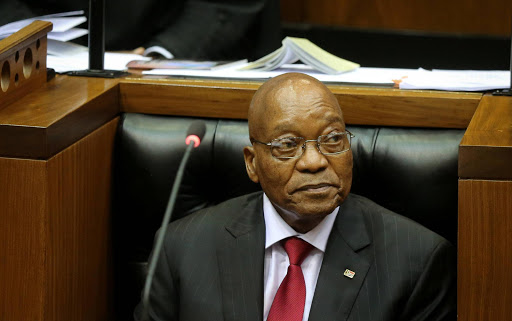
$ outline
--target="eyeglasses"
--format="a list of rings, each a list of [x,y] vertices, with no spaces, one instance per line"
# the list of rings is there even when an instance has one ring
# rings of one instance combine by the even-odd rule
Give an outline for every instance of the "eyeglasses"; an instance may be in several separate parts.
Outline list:
[[[327,135],[321,135],[315,140],[307,140],[302,137],[288,137],[275,139],[268,143],[262,142],[257,140],[251,139],[252,144],[257,143],[269,146],[273,157],[279,159],[292,159],[301,157],[306,147],[306,142],[316,142],[317,148],[320,153],[324,155],[333,155],[342,153],[350,150],[351,144],[351,139],[355,136],[347,130],[344,132],[334,132]]]

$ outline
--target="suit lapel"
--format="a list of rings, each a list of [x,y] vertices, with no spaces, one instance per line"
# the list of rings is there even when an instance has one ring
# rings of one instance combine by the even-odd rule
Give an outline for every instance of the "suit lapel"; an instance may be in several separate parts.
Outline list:
[[[353,206],[349,198],[341,206],[328,242],[317,284],[308,321],[335,320],[347,320],[371,264],[368,260],[357,252],[370,244],[370,239],[367,233],[363,217],[358,208]],[[355,272],[353,279],[343,275],[346,269]]]
[[[250,198],[243,206],[236,208],[241,212],[235,214],[234,219],[226,225],[226,229],[220,233],[220,241],[217,252],[219,263],[223,308],[224,321],[261,321],[263,314],[263,270],[265,231],[262,203],[262,194]]]

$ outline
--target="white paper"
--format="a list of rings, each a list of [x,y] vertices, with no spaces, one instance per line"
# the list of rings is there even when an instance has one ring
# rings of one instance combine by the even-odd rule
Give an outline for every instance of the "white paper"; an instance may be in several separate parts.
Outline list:
[[[47,67],[52,68],[57,72],[61,73],[76,70],[83,70],[88,69],[89,63],[88,50],[74,55],[58,56],[47,55]],[[113,70],[127,70],[126,65],[129,61],[136,60],[150,60],[150,58],[139,55],[120,53],[113,53],[107,52],[105,54],[104,65],[104,69]]]
[[[61,32],[52,32],[48,33],[48,39],[50,39],[67,42],[68,41],[81,37],[88,34],[88,30],[80,28],[72,28],[68,30]]]
[[[233,79],[255,79],[260,80],[268,79],[287,72],[301,72],[312,76],[324,82],[333,83],[373,84],[390,86],[394,85],[393,80],[401,78],[417,71],[416,69],[375,68],[367,68],[361,67],[355,70],[336,75],[327,75],[303,64],[293,64],[291,65],[284,65],[279,69],[271,71],[263,71],[247,70],[241,71],[236,67],[228,69],[216,70],[197,70],[175,69],[156,69],[142,72],[146,75],[163,75],[174,76],[195,77]]]
[[[250,79],[263,80],[271,78],[286,72],[301,72],[312,76],[323,82],[330,83],[340,83],[382,85],[392,86],[398,82],[401,89],[421,89],[455,91],[481,91],[510,88],[510,71],[480,71],[468,70],[464,71],[442,70],[407,69],[389,68],[369,68],[361,67],[355,70],[336,75],[329,75],[321,73],[306,65],[299,64],[285,65],[281,68],[271,71],[258,71],[254,70],[240,71],[233,68],[219,71],[211,70],[194,70],[176,69],[170,70],[158,69],[142,72],[147,75],[161,75],[191,77],[218,78],[225,79]]]
[[[88,48],[84,46],[70,42],[65,42],[57,40],[51,39],[47,39],[47,51],[48,55],[60,56],[63,57],[76,55],[88,51]]]
[[[51,18],[62,17],[77,16],[84,15],[84,10],[78,10],[74,11],[71,11],[59,13],[55,13],[41,16],[37,17],[39,18]]]
[[[38,17],[17,21],[4,25],[0,27],[0,36],[7,36],[18,31],[32,23],[33,21],[38,20],[48,21],[52,22],[53,26],[52,32],[63,32],[75,27],[88,20],[85,18],[87,17],[81,16],[79,17],[64,17],[46,18],[42,18]]]
[[[409,75],[400,82],[399,89],[427,89],[453,91],[481,91],[510,88],[510,71],[501,71],[463,70],[434,70],[430,71],[421,69],[414,73]]]

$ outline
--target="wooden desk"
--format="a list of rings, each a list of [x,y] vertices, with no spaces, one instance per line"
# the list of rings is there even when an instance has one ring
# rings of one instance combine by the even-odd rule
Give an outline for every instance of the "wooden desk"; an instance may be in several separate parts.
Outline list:
[[[166,80],[131,78],[116,80],[58,77],[0,111],[0,230],[0,303],[0,320],[110,320],[112,316],[112,277],[110,239],[110,197],[113,144],[119,112],[128,112],[245,119],[250,98],[261,83],[253,82],[190,80]],[[507,320],[511,314],[512,279],[507,272],[511,266],[509,256],[512,245],[510,212],[512,208],[510,195],[512,180],[508,163],[497,161],[493,156],[501,155],[510,160],[512,147],[512,99],[472,93],[462,93],[365,88],[342,86],[329,86],[341,103],[348,124],[454,128],[469,128],[460,146],[459,225],[459,320]],[[486,160],[495,160],[490,167]]]
[[[482,99],[468,127],[459,147],[459,183],[458,254],[458,298],[459,320],[510,320],[512,313],[512,276],[510,272],[512,267],[512,97],[495,97],[486,95]]]

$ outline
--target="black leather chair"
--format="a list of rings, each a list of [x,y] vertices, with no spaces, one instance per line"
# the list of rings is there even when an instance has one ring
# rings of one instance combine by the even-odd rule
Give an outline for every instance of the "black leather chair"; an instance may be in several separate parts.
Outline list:
[[[194,118],[133,114],[124,114],[121,118],[116,143],[116,151],[114,165],[114,188],[113,221],[116,316],[120,320],[130,320],[133,309],[139,300],[146,272],[146,262],[153,244],[154,234],[160,225],[177,169],[185,148],[184,141],[187,128]],[[454,129],[401,128],[364,126],[346,126],[355,136],[352,145],[354,157],[354,174],[352,192],[363,195],[388,208],[420,223],[448,239],[455,244],[457,236],[457,170],[458,146],[465,131]],[[193,151],[186,170],[172,218],[177,219],[200,209],[223,201],[233,197],[259,190],[260,186],[250,181],[246,173],[242,150],[249,143],[247,122],[243,120],[204,119],[207,130],[201,146]]]

